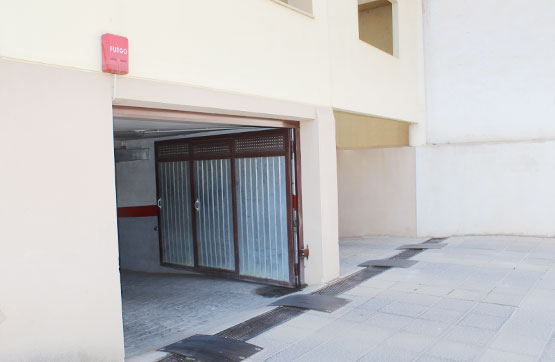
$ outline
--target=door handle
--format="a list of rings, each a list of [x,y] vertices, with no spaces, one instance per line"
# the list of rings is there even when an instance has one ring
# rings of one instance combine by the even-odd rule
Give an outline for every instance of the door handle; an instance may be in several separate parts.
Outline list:
[[[157,205],[159,209],[160,208],[161,210],[162,206],[162,201],[160,197],[157,201]]]
[[[194,207],[197,212],[199,212],[200,208],[200,203],[199,199],[197,199],[194,204]]]

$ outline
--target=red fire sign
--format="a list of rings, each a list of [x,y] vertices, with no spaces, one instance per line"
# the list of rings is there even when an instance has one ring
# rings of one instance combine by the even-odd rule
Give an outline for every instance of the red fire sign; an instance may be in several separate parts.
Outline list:
[[[102,71],[104,72],[118,74],[127,74],[129,70],[129,58],[128,39],[125,37],[107,33],[102,35],[101,39],[102,47]]]

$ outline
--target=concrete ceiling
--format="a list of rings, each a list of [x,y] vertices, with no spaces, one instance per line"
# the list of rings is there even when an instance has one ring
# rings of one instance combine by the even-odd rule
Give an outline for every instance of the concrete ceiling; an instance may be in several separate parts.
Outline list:
[[[202,123],[190,122],[179,122],[165,121],[149,120],[126,118],[114,118],[114,138],[117,140],[127,140],[134,139],[155,138],[211,132],[216,132],[238,130],[255,130],[260,128],[225,124]]]

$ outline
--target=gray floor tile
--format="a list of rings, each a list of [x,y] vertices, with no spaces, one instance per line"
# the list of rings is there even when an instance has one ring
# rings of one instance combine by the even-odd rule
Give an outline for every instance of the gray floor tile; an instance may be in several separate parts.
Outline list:
[[[527,355],[532,357],[539,358],[542,354],[546,346],[547,342],[542,340],[524,337],[510,332],[501,332],[489,346],[491,348],[519,354]]]
[[[435,308],[439,308],[443,309],[452,310],[463,312],[466,312],[475,306],[478,302],[465,300],[450,298],[442,298],[439,302],[434,305]]]
[[[406,316],[395,315],[377,312],[371,316],[366,322],[367,325],[375,326],[379,327],[395,329],[400,329],[406,326],[410,323],[415,321],[415,318],[406,317]]]
[[[509,352],[493,349],[487,349],[482,355],[478,361],[485,362],[536,362],[537,360],[536,358],[524,355],[517,354]]]
[[[476,313],[471,312],[463,318],[463,319],[459,324],[461,325],[492,330],[495,331],[499,330],[503,324],[507,320],[505,317],[493,316],[484,314]]]
[[[473,361],[477,359],[483,352],[484,348],[478,346],[443,340],[440,341],[427,351],[426,353],[437,357],[455,360],[458,361]]]
[[[431,307],[428,311],[418,317],[420,318],[428,320],[440,321],[448,323],[453,323],[464,316],[464,312],[458,311]]]
[[[451,325],[448,323],[437,321],[432,321],[420,319],[416,319],[401,329],[409,333],[418,334],[437,337],[442,335],[448,330]]]
[[[421,305],[399,302],[393,302],[378,310],[383,313],[385,313],[406,316],[412,317],[416,317],[426,312],[429,308]]]
[[[487,303],[479,303],[473,310],[473,312],[478,313],[496,316],[508,318],[513,314],[516,309],[515,307],[503,305]]]
[[[458,325],[453,328],[446,334],[444,338],[448,340],[461,343],[477,345],[482,346],[486,346],[495,336],[496,332],[491,330],[466,326]]]
[[[403,349],[399,347],[395,347],[381,348],[378,347],[362,357],[357,361],[364,362],[409,362],[414,360],[418,355],[416,352]]]

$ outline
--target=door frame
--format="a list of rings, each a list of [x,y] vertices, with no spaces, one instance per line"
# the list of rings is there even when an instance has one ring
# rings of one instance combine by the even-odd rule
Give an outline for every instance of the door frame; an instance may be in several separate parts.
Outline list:
[[[231,170],[234,250],[235,260],[235,270],[229,270],[205,267],[198,265],[198,250],[197,215],[191,203],[192,215],[194,267],[163,262],[162,229],[158,226],[160,258],[160,265],[175,268],[198,272],[205,274],[261,283],[291,287],[299,287],[304,285],[304,259],[298,251],[304,249],[302,214],[302,198],[300,152],[300,131],[298,121],[293,128],[290,120],[276,129],[263,131],[245,132],[202,137],[180,138],[155,142],[156,199],[160,199],[158,160],[159,147],[163,145],[182,143],[189,144],[189,155],[185,157],[177,157],[160,162],[177,161],[188,161],[191,187],[191,200],[194,200],[195,190],[195,172],[194,161],[205,159],[231,159]],[[265,278],[242,275],[240,273],[239,246],[237,218],[237,200],[236,187],[235,160],[239,158],[268,157],[273,156],[285,156],[287,225],[289,282]],[[233,146],[234,140],[259,134],[269,135],[276,134],[285,135],[285,150],[276,152],[269,151],[249,152],[238,154]],[[230,142],[230,154],[220,155],[215,154],[199,158],[191,153],[195,145],[215,141]],[[295,157],[295,185],[297,225],[296,245],[293,225],[295,221],[293,220],[292,157],[293,153]],[[161,216],[158,212],[158,224],[161,225],[160,220]]]

